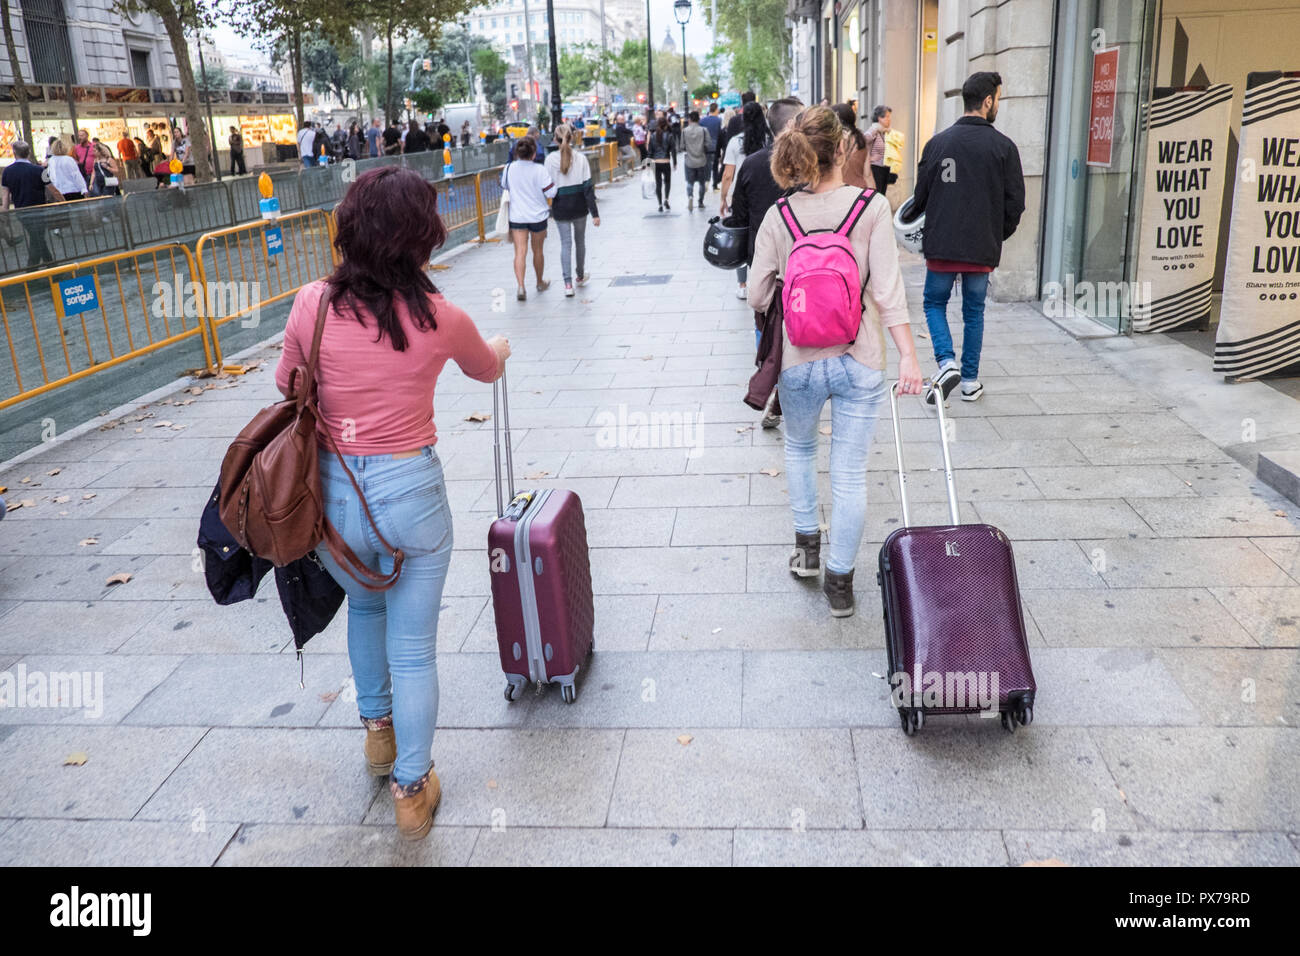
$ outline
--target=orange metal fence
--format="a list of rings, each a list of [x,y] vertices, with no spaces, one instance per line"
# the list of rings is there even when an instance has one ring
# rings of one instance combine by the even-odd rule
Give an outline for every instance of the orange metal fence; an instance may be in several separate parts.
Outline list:
[[[200,338],[206,364],[211,368],[213,356],[206,329],[199,277],[191,251],[182,244],[170,243],[83,260],[0,279],[0,317],[8,363],[0,362],[0,410],[113,366],[191,338]]]

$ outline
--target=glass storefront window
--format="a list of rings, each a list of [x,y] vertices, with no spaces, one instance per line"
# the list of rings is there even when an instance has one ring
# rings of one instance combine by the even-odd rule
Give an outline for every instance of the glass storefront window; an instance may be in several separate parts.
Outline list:
[[[1058,0],[1053,58],[1052,101],[1041,267],[1042,289],[1063,288],[1065,302],[1118,332],[1128,331],[1130,302],[1128,295],[1098,294],[1097,289],[1115,289],[1132,281],[1133,244],[1136,236],[1137,189],[1141,184],[1143,146],[1139,120],[1140,108],[1148,94],[1150,57],[1156,0]],[[1094,59],[1097,51],[1116,51],[1113,101],[1113,125],[1109,121],[1110,105],[1102,99],[1098,117],[1093,115]],[[1089,164],[1090,131],[1110,141],[1109,164],[1102,164],[1105,150],[1094,147],[1093,164]]]

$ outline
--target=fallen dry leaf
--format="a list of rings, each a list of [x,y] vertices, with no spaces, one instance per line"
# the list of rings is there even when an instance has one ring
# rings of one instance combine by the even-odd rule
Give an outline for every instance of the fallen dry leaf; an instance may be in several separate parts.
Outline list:
[[[1277,516],[1282,517],[1286,517],[1286,512],[1283,510],[1277,510],[1273,513]]]
[[[187,424],[183,423],[171,426],[171,430],[176,431],[180,431],[189,426]]]
[[[676,738],[678,743],[683,746],[689,745],[693,740],[693,736],[688,734],[682,734]]]
[[[760,470],[760,473],[771,477],[775,477],[779,475],[780,471],[775,468],[766,468]]]
[[[37,503],[35,499],[20,499],[19,504],[23,507],[32,508],[36,507]]]
[[[110,586],[129,582],[133,577],[130,573],[124,572],[120,572],[114,574],[107,578],[105,583]]]
[[[642,361],[648,361],[653,359],[655,357],[652,355],[645,355],[640,357]]]
[[[194,402],[194,398],[190,398],[174,403],[180,406],[188,406]]]
[[[6,513],[17,510],[23,507],[24,503],[21,501],[11,501],[6,503]]]
[[[55,468],[45,473],[49,476],[56,476],[61,473],[62,469],[60,468]]]
[[[134,432],[138,434],[143,432],[143,428],[142,427],[138,427],[134,429]]]
[[[97,544],[99,539],[92,537],[81,540],[78,544],[83,547]]]
[[[320,693],[319,697],[321,701],[329,703],[335,701],[339,695],[338,691]]]
[[[469,415],[463,420],[469,422],[485,422],[491,419],[491,415],[489,413],[475,412]]]
[[[195,395],[200,395],[204,389],[199,386],[192,386],[185,390],[188,394]]]
[[[158,428],[170,427],[173,423],[169,420],[163,420],[154,424],[153,427]]]
[[[62,495],[56,497],[52,499],[52,504],[61,504],[65,503],[70,500],[70,496],[66,495]]]
[[[747,426],[740,426],[736,428],[736,433],[742,433],[752,429],[752,424]]]
[[[489,779],[487,782],[487,788],[492,790],[498,789],[498,782],[494,779]]]
[[[88,761],[88,755],[84,752],[79,752],[70,753],[65,759],[63,763],[64,766],[82,766]]]
[[[539,480],[550,476],[549,472],[545,470],[540,470],[534,473],[525,475],[525,479],[530,480]]]
[[[24,484],[31,483],[33,477],[27,476],[20,479],[20,483]]]
[[[82,500],[89,500],[96,497],[96,493],[86,493],[82,495]]]

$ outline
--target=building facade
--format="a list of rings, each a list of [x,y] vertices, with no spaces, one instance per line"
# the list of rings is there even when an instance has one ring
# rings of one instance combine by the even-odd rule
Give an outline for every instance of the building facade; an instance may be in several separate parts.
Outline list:
[[[1005,245],[991,293],[1001,300],[1037,300],[1116,332],[1219,328],[1219,346],[1226,340],[1223,320],[1234,324],[1227,352],[1255,349],[1232,341],[1281,343],[1271,362],[1272,371],[1300,358],[1300,244],[1278,224],[1300,219],[1300,144],[1300,96],[1300,5],[1294,0],[825,0],[791,0],[792,54],[800,96],[807,102],[856,100],[861,118],[877,103],[893,107],[894,128],[904,133],[903,172],[891,192],[894,205],[911,193],[917,158],[930,137],[962,115],[961,82],[976,70],[998,71],[1004,79],[997,127],[1017,142],[1024,170],[1027,207],[1018,230]],[[1261,326],[1235,317],[1233,303],[1248,298],[1273,317]],[[1199,282],[1180,285],[1167,272],[1194,269]],[[1170,130],[1177,122],[1194,131],[1175,141]],[[1255,181],[1256,165],[1271,190],[1267,197]],[[1124,289],[1124,295],[1101,296],[1098,288]],[[1171,235],[1187,248],[1170,249]],[[1152,321],[1164,308],[1166,321]]]
[[[645,11],[633,0],[564,0],[554,5],[557,44],[559,48],[585,43],[601,46],[602,42],[602,9],[605,46],[612,50],[620,47],[624,39],[644,35]],[[490,39],[499,51],[513,55],[516,48],[528,44],[545,46],[549,41],[549,27],[545,0],[500,0],[479,8],[469,15],[468,22],[471,33]]]

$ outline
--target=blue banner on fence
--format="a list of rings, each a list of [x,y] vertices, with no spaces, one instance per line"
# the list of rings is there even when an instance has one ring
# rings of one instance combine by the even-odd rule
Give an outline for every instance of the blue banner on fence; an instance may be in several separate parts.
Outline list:
[[[94,276],[84,276],[60,280],[58,285],[63,307],[64,314],[70,316],[93,310],[99,307]]]
[[[269,255],[279,255],[283,250],[283,243],[281,227],[273,227],[267,229],[265,234],[267,247],[267,251]]]

